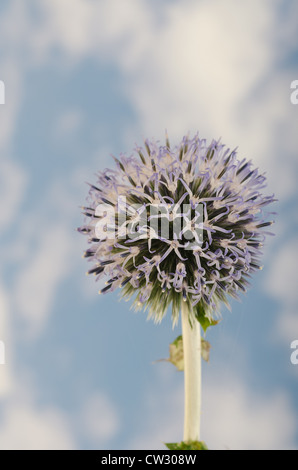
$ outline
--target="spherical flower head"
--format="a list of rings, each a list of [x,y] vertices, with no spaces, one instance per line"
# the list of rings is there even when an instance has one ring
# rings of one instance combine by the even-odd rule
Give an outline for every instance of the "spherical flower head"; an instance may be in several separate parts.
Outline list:
[[[179,145],[172,149],[167,138],[164,146],[146,140],[143,148],[136,148],[134,156],[115,158],[116,169],[99,172],[96,184],[90,186],[87,207],[83,207],[86,218],[86,224],[77,230],[87,235],[90,246],[84,254],[93,265],[88,273],[107,280],[101,293],[111,292],[119,288],[125,298],[133,297],[136,308],[149,308],[149,315],[159,322],[171,304],[173,322],[177,321],[182,302],[188,302],[190,314],[204,324],[214,322],[220,302],[228,303],[228,295],[238,299],[238,293],[246,290],[251,274],[260,269],[261,249],[267,233],[264,229],[273,223],[267,220],[264,210],[268,204],[274,201],[273,196],[263,196],[261,191],[265,186],[265,176],[260,174],[250,161],[238,160],[236,151],[226,147],[218,141],[212,141],[209,145],[196,134],[193,138],[184,137]]]

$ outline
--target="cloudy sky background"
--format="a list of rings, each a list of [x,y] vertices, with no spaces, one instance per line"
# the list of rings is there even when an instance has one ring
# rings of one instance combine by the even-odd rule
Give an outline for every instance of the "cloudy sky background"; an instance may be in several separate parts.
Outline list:
[[[183,424],[183,374],[176,372],[170,364],[154,361],[168,356],[168,345],[180,332],[180,324],[173,332],[169,316],[157,327],[141,313],[133,314],[128,303],[118,301],[117,294],[98,296],[94,279],[85,277],[86,263],[81,257],[86,241],[74,229],[83,222],[78,206],[84,202],[87,191],[86,181],[94,181],[96,171],[112,164],[111,154],[127,153],[145,137],[163,139],[166,128],[174,145],[189,131],[210,139],[220,137],[230,147],[239,147],[239,154],[254,161],[267,174],[269,182],[268,194],[274,192],[278,198],[276,236],[270,239],[265,251],[263,271],[256,275],[251,289],[242,302],[232,304],[232,313],[223,310],[223,321],[206,335],[212,346],[211,360],[203,369],[202,437],[212,449],[253,449],[298,448],[298,367],[290,363],[290,343],[298,338],[298,304],[297,271],[298,237],[297,139],[298,107],[290,103],[290,83],[298,77],[298,6],[295,0],[253,0],[245,3],[234,0],[166,0],[108,0],[2,0],[0,7],[0,78],[6,85],[6,104],[0,106],[0,339],[5,342],[6,364],[0,366],[0,449],[150,449],[163,448],[162,443],[181,440]]]

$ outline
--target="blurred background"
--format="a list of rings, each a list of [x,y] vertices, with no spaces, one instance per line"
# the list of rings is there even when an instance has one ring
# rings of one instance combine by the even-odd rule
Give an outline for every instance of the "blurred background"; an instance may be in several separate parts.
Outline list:
[[[181,441],[183,432],[183,375],[166,362],[153,362],[168,357],[168,346],[180,333],[180,325],[173,330],[169,313],[160,326],[146,320],[146,313],[132,313],[129,303],[120,302],[117,293],[98,297],[98,285],[85,275],[87,264],[81,257],[87,240],[74,230],[83,222],[79,206],[84,204],[88,188],[85,181],[95,182],[95,171],[114,165],[110,154],[129,153],[147,137],[163,140],[167,128],[172,145],[178,143],[184,134],[199,131],[202,138],[221,138],[231,148],[239,147],[239,156],[249,158],[266,173],[269,181],[268,194],[274,192],[279,200],[275,207],[278,214],[274,237],[268,240],[264,257],[264,270],[255,276],[252,287],[241,303],[232,302],[232,313],[222,309],[223,322],[206,333],[212,346],[210,362],[203,367],[202,437],[212,449],[298,449],[298,366],[291,364],[291,341],[298,339],[298,306],[297,271],[298,236],[297,139],[298,107],[290,103],[291,82],[298,79],[298,3],[293,0],[253,0],[249,2],[210,0],[108,0],[2,0],[0,6],[0,78],[5,84],[6,104],[0,107],[0,339],[5,344],[6,364],[0,366],[0,449],[163,449],[163,442]]]

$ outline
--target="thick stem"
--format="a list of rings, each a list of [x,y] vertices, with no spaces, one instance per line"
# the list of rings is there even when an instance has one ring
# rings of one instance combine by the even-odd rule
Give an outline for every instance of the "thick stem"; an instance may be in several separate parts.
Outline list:
[[[184,387],[185,393],[184,426],[184,441],[200,441],[200,425],[201,403],[201,340],[200,323],[194,319],[192,326],[189,321],[189,310],[186,302],[182,302],[182,330],[184,357]]]

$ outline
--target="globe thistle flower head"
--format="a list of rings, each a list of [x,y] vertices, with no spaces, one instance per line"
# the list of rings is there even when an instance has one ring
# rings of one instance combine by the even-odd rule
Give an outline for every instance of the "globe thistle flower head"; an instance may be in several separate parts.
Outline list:
[[[263,196],[262,191],[266,184],[266,178],[246,159],[238,160],[236,152],[215,140],[208,144],[196,134],[193,138],[184,137],[178,146],[171,148],[167,137],[165,146],[146,140],[143,148],[137,147],[134,155],[115,158],[116,166],[114,170],[108,169],[98,173],[96,185],[91,184],[88,199],[88,206],[83,208],[87,223],[77,230],[87,236],[90,246],[84,255],[92,265],[87,273],[95,275],[97,279],[106,278],[106,286],[99,292],[104,294],[120,288],[124,298],[134,297],[134,304],[137,309],[146,307],[155,320],[160,321],[171,304],[174,323],[178,319],[181,302],[188,302],[190,313],[202,323],[213,322],[221,301],[228,304],[228,296],[239,298],[239,293],[245,292],[252,274],[261,268],[260,259],[267,229],[273,222],[267,219],[266,206],[275,200],[272,196]]]

